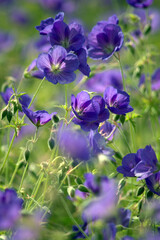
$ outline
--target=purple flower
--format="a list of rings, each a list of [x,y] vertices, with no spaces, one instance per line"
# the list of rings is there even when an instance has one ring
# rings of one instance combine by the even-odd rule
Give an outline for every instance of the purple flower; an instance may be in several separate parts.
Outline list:
[[[126,236],[121,239],[122,240],[134,240],[134,238],[129,236]]]
[[[147,146],[143,149],[139,149],[136,154],[134,153],[127,154],[123,159],[122,162],[122,166],[118,167],[117,170],[118,172],[123,174],[125,178],[126,177],[138,177],[137,181],[138,180],[141,180],[147,178],[152,175],[153,175],[154,171],[158,170],[157,169],[157,162],[158,162],[154,151],[151,146]]]
[[[27,76],[28,74],[28,73],[33,77],[40,79],[43,79],[44,77],[44,72],[40,70],[36,70],[35,68],[36,68],[37,59],[34,59],[29,66],[27,70]]]
[[[148,187],[150,191],[158,195],[159,197],[160,195],[160,171],[152,175],[145,179],[147,187]]]
[[[117,191],[117,187],[114,181],[115,180],[111,180],[104,176],[105,177],[101,177],[99,184],[99,190],[95,197],[92,197],[92,198],[88,205],[84,208],[83,212],[82,217],[85,222],[95,221],[101,219],[103,219],[110,216],[114,210],[116,206],[117,201],[117,197],[116,193]]]
[[[5,92],[0,92],[0,94],[2,98],[6,105],[7,105],[10,99],[10,98],[14,93],[13,89],[11,88],[6,88]],[[20,104],[25,107],[28,107],[31,101],[31,97],[30,99],[29,95],[25,94],[21,96],[20,95],[19,100]]]
[[[132,6],[136,8],[146,8],[150,6],[152,4],[153,0],[127,0],[127,3]]]
[[[9,33],[0,31],[0,53],[2,53],[2,52],[10,50],[13,46],[14,42],[14,37],[11,35]]]
[[[119,208],[118,211],[118,218],[116,222],[116,224],[120,224],[125,227],[128,227],[129,225],[130,220],[131,216],[131,211],[129,209]]]
[[[12,236],[11,236],[10,240],[38,240],[40,236],[41,227],[40,225],[43,220],[44,223],[44,219],[42,219],[42,215],[44,215],[44,212],[37,212],[33,214],[35,215],[31,215],[25,216],[25,217],[13,230]]]
[[[158,68],[154,73],[152,76],[152,81],[151,79],[152,86],[152,90],[155,91],[156,91],[160,89],[160,68]]]
[[[17,197],[17,193],[12,189],[6,189],[5,192],[0,191],[0,230],[7,230],[13,227],[16,222],[20,217],[21,215],[21,211],[23,203],[23,201],[22,199]]]
[[[64,47],[67,51],[76,51],[80,49],[83,45],[85,41],[85,39],[83,35],[83,30],[81,25],[75,22],[68,25],[65,22],[61,21],[56,21],[53,26],[52,30],[49,35],[51,44],[52,46],[56,45],[60,45]]]
[[[70,83],[74,81],[77,75],[73,72],[78,69],[79,65],[79,63],[78,59],[76,55],[71,53],[67,53],[67,52],[63,47],[59,46],[54,46],[54,47],[50,49],[48,53],[44,53],[40,54],[37,60],[37,65],[38,69],[44,73],[44,75],[48,81],[54,84],[60,83],[61,84],[65,84]]]
[[[22,109],[23,111],[33,124],[38,127],[42,126],[49,122],[51,120],[52,116],[58,114],[54,112],[55,113],[50,114],[46,111],[45,110],[33,112],[33,111],[23,106],[22,105]]]
[[[101,125],[100,130],[100,134],[109,141],[112,141],[113,137],[114,134],[116,130],[115,131],[116,127],[115,125],[110,123],[111,122],[106,121]]]
[[[105,228],[102,229],[103,239],[104,240],[115,240],[116,238],[116,227],[114,223],[108,223]]]
[[[112,156],[114,155],[114,151],[110,148],[107,148],[106,146],[106,142],[104,138],[97,132],[95,132],[91,130],[89,134],[89,138],[91,150],[93,156],[97,156],[99,154],[103,154],[108,157],[106,158],[113,161],[115,161],[115,160]]]
[[[85,75],[89,77],[90,71],[91,71],[89,65],[87,63],[87,53],[85,49],[84,48],[80,48],[80,49],[75,52],[75,53],[77,56],[79,60],[79,69],[78,67],[79,71],[80,71]]]
[[[38,27],[37,25],[36,28],[40,33],[42,35],[48,35],[51,31],[53,27],[53,24],[57,21],[63,21],[64,15],[64,14],[65,13],[61,12],[57,14],[55,18],[56,19],[51,18],[51,17],[41,21],[41,23]]]
[[[83,130],[88,131],[92,129],[92,130],[96,130],[98,127],[100,122],[102,122],[109,118],[109,112],[106,108],[105,110],[105,104],[104,99],[100,96],[94,96],[91,100],[88,93],[84,91],[78,93],[76,98],[73,94],[71,97],[71,103],[72,111],[74,111],[70,114],[73,116],[75,116],[73,120],[72,121],[76,124],[80,125]]]
[[[108,70],[100,73],[96,73],[93,77],[87,80],[86,84],[87,88],[91,91],[99,92],[100,93],[104,93],[105,89],[110,86],[111,86],[118,89],[122,90],[123,88],[122,79],[120,71],[117,69],[113,69],[115,70]]]
[[[124,37],[121,28],[117,25],[118,21],[116,15],[114,15],[107,20],[109,21],[104,21],[98,22],[96,26],[94,26],[91,32],[88,36],[89,56],[90,57],[94,59],[107,59],[112,56],[115,52],[120,50],[122,46]]]
[[[14,93],[12,88],[9,88],[7,87],[4,92],[0,92],[0,94],[2,98],[6,105],[8,104],[10,98],[13,94]]]
[[[62,129],[62,132],[60,129],[59,138],[59,144],[60,148],[64,153],[65,154],[70,155],[68,156],[74,159],[72,160],[78,160],[85,161],[89,160],[90,156],[90,154],[89,145],[86,137],[83,133],[78,131],[74,131],[70,129]]]
[[[75,234],[73,238],[71,239],[83,239],[81,238],[85,239],[86,238],[83,233],[79,230],[77,226],[74,225],[72,228],[73,232],[75,232]],[[84,232],[85,232],[87,236],[89,236],[88,223],[86,222],[85,221],[83,225],[80,225],[80,226]]]
[[[113,113],[121,115],[121,114],[124,115],[129,112],[133,111],[133,108],[129,105],[130,99],[129,95],[124,91],[118,90],[112,87],[107,87],[104,93],[104,96],[105,102],[109,110]]]

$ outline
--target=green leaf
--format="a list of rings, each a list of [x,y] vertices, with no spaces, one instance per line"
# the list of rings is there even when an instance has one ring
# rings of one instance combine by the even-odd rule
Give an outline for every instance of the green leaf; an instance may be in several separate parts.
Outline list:
[[[143,195],[143,193],[145,189],[143,186],[139,188],[138,188],[137,192],[137,196],[140,196],[142,193]]]

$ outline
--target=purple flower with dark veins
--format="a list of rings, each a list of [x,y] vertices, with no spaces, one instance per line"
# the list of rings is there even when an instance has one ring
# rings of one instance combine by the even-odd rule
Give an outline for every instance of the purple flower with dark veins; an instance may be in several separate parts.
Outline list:
[[[50,49],[48,53],[44,53],[40,54],[37,60],[37,66],[40,71],[44,73],[44,75],[48,81],[54,84],[60,83],[61,84],[66,84],[70,83],[74,81],[77,75],[73,72],[77,70],[79,66],[79,62],[78,58],[75,54],[71,53],[67,53],[67,51],[61,46],[54,46],[54,47]]]
[[[138,177],[137,181],[148,178],[149,177],[154,174],[154,173],[157,169],[157,165],[158,161],[154,151],[151,146],[147,146],[143,149],[139,149],[136,154],[134,153],[127,154],[123,159],[122,162],[122,166],[119,166],[117,169],[118,172],[123,174],[125,178],[126,177]]]
[[[56,45],[60,45],[64,47],[68,52],[71,51],[76,51],[80,49],[83,45],[85,41],[85,38],[83,34],[83,29],[81,25],[75,22],[72,23],[68,25],[65,22],[61,21],[56,21],[53,26],[52,30],[49,35],[51,44],[52,46]]]
[[[84,131],[95,130],[98,128],[99,124],[109,118],[109,112],[106,108],[105,110],[105,104],[104,99],[100,96],[94,96],[91,100],[88,93],[84,91],[83,91],[79,93],[78,93],[76,98],[73,94],[71,97],[71,104],[72,110],[71,115],[72,117],[75,116],[72,121],[76,124],[80,125],[81,127]]]
[[[115,16],[117,15],[114,15],[107,20],[109,21],[104,21],[98,22],[96,26],[94,26],[91,32],[88,36],[89,56],[90,57],[94,59],[100,59],[105,60],[112,56],[113,54],[121,49],[123,42],[124,36],[120,27],[119,25],[118,27],[118,18]]]
[[[55,112],[51,114],[50,115],[47,111],[43,110],[34,112],[31,110],[23,106],[22,105],[22,109],[23,111],[33,124],[38,127],[42,126],[49,122],[51,120],[52,116],[58,114]]]
[[[127,3],[132,6],[136,8],[146,8],[150,6],[153,2],[153,0],[127,0]]]
[[[108,108],[112,113],[120,115],[124,115],[129,112],[133,111],[133,108],[129,105],[130,99],[129,95],[124,91],[118,90],[112,87],[107,87],[104,93],[104,96],[105,102]]]
[[[26,78],[28,74],[35,78],[42,79],[44,78],[44,72],[40,70],[36,69],[37,59],[34,59],[28,67],[27,70]]]
[[[0,230],[8,230],[14,226],[17,221],[20,217],[23,203],[23,200],[20,198],[18,198],[17,193],[12,189],[6,189],[5,192],[0,191]]]
[[[51,31],[53,27],[53,24],[57,21],[63,21],[64,15],[64,14],[65,13],[61,12],[57,14],[55,18],[56,19],[51,18],[51,17],[41,21],[41,23],[38,27],[37,25],[36,28],[40,33],[42,35],[48,35]]]

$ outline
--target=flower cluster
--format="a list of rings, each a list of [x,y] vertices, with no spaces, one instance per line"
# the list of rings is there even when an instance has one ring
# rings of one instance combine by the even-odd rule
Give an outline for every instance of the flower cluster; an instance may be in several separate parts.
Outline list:
[[[107,87],[104,93],[104,99],[100,96],[94,96],[91,100],[89,95],[87,92],[83,91],[77,94],[76,98],[73,94],[71,97],[71,104],[72,110],[71,117],[74,117],[72,121],[76,124],[80,125],[83,130],[88,131],[92,129],[92,130],[96,130],[99,126],[100,123],[103,122],[109,118],[109,113],[108,108],[112,113],[120,115],[124,115],[129,112],[133,111],[133,108],[129,105],[130,99],[129,101],[129,96],[126,92],[119,90],[116,89],[112,87]],[[108,109],[105,108],[105,104],[107,105]]]

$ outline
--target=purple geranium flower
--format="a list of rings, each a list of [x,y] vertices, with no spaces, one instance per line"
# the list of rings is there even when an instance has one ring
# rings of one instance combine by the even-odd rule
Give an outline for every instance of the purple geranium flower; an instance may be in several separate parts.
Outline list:
[[[88,131],[92,129],[93,130],[97,129],[99,125],[99,123],[104,121],[109,118],[109,112],[106,108],[105,110],[105,104],[104,99],[100,96],[94,96],[91,100],[88,93],[84,91],[78,93],[76,98],[73,94],[71,97],[71,101],[72,111],[74,111],[70,114],[73,116],[75,116],[73,120],[72,121],[76,124],[80,125],[83,130]]]
[[[21,215],[21,211],[23,203],[23,201],[22,199],[17,197],[17,193],[12,189],[6,189],[5,192],[0,191],[0,230],[7,230],[13,227],[16,222],[20,217]]]
[[[8,104],[10,98],[13,94],[14,93],[12,88],[7,87],[4,92],[0,92],[0,94],[3,100],[6,105]]]
[[[6,105],[8,104],[10,98],[14,93],[13,89],[12,88],[8,88],[8,86],[5,91],[6,92],[0,92],[0,94],[2,98]],[[30,99],[29,95],[25,94],[21,96],[20,95],[19,100],[20,104],[25,107],[28,107],[31,101],[31,97]]]
[[[138,177],[137,181],[138,180],[141,180],[147,178],[153,174],[157,169],[157,162],[158,162],[154,151],[151,146],[147,146],[143,149],[139,149],[136,154],[134,153],[127,154],[123,159],[122,162],[122,166],[118,167],[117,170],[119,172],[123,174],[125,178],[126,177]]]
[[[136,8],[146,8],[150,6],[153,2],[153,0],[127,0],[127,3],[132,6]]]
[[[102,229],[103,239],[104,240],[115,240],[116,238],[116,227],[114,223],[108,223],[105,228]]]
[[[115,131],[116,127],[115,125],[110,123],[111,122],[106,121],[101,125],[100,130],[100,134],[109,141],[112,141],[113,137],[114,134],[116,130]]]
[[[85,37],[83,35],[83,30],[81,25],[75,22],[68,25],[65,22],[61,21],[56,21],[53,26],[52,30],[49,35],[51,44],[52,46],[56,45],[60,45],[64,47],[67,51],[76,51],[80,49],[83,45],[85,41]]]
[[[79,65],[79,61],[76,55],[71,53],[67,53],[67,52],[63,47],[59,46],[54,46],[54,47],[50,49],[48,53],[44,53],[40,54],[37,60],[37,66],[40,71],[44,72],[44,75],[48,81],[53,83],[54,84],[60,83],[61,84],[65,84],[70,83],[74,81],[77,75],[73,72],[78,69]]]
[[[114,87],[114,88],[122,90],[123,88],[121,72],[117,69],[111,69],[113,70],[108,70],[100,73],[96,73],[93,77],[87,80],[86,84],[87,88],[91,91],[99,92],[100,93],[104,93],[105,89],[110,86]]]
[[[36,69],[37,59],[34,59],[31,63],[27,69],[27,73],[28,73],[33,77],[40,79],[43,79],[44,77],[44,72],[40,70],[38,70]]]
[[[82,217],[85,222],[95,221],[101,219],[103,219],[110,216],[114,210],[116,206],[117,201],[117,197],[116,193],[117,191],[117,187],[114,181],[115,180],[111,180],[104,176],[105,177],[101,177],[98,186],[99,184],[99,190],[95,197],[93,198],[92,196],[92,200],[89,203],[84,209],[83,212]]]
[[[112,56],[115,52],[120,50],[122,46],[124,37],[122,32],[121,28],[117,25],[118,21],[117,17],[114,15],[111,17],[110,17],[108,21],[104,21],[98,22],[96,26],[94,26],[91,32],[88,36],[89,56],[90,57],[94,59],[107,59]]]
[[[160,171],[156,173],[145,179],[147,186],[151,192],[152,192],[158,195],[159,197],[160,195]]]
[[[160,89],[160,68],[158,68],[154,73],[152,76],[152,81],[151,79],[152,86],[152,90],[156,91]]]
[[[131,211],[128,209],[123,208],[119,208],[118,211],[118,217],[116,223],[116,224],[120,224],[125,227],[128,227],[129,225],[130,220],[131,216]]]
[[[65,13],[61,12],[57,14],[55,18],[56,19],[51,18],[51,17],[41,21],[41,23],[38,27],[37,25],[36,28],[40,33],[42,35],[48,35],[51,31],[53,27],[53,24],[57,21],[63,21],[64,15],[64,14]]]
[[[81,238],[85,239],[86,238],[82,232],[80,231],[78,227],[74,225],[72,228],[73,232],[75,232],[75,234],[72,239],[83,239]],[[81,224],[80,226],[87,236],[89,236],[88,223],[86,222],[84,222],[82,226]]]
[[[70,129],[62,129],[62,132],[60,129],[59,138],[59,145],[61,149],[64,153],[68,155],[75,160],[80,160],[85,161],[89,160],[90,156],[89,144],[86,137],[83,133],[78,131],[74,131]]]
[[[124,91],[118,90],[112,87],[107,87],[104,93],[104,96],[105,102],[109,110],[113,113],[121,115],[121,114],[124,115],[129,112],[133,111],[133,108],[129,105],[130,99],[129,95]]]
[[[46,111],[45,110],[33,112],[33,111],[23,106],[22,105],[22,109],[23,111],[33,124],[38,127],[42,126],[49,122],[51,120],[52,116],[58,114],[55,112],[51,114],[50,114]]]
[[[110,148],[107,148],[106,146],[106,142],[104,138],[105,137],[103,137],[97,132],[95,132],[91,130],[89,134],[90,148],[91,146],[91,152],[93,156],[97,156],[99,154],[103,154],[110,160],[115,161],[115,160],[112,156],[114,155],[114,151]]]

